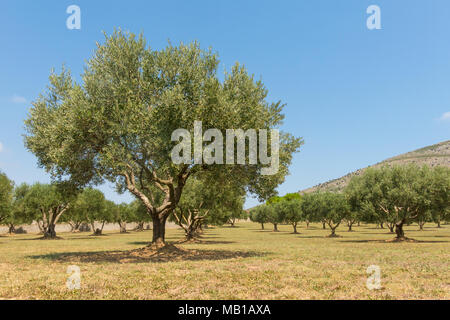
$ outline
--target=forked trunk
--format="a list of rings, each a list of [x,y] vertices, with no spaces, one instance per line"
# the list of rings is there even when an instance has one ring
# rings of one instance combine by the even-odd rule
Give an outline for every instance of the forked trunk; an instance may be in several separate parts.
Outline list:
[[[326,229],[326,222],[322,222],[323,226],[323,229]]]
[[[274,225],[274,230],[272,231],[277,232],[278,232],[278,226],[277,228],[278,224],[276,223],[272,224]]]
[[[348,228],[348,232],[351,232],[352,230],[352,226],[354,223],[354,221],[347,221]]]
[[[298,234],[297,229],[297,223],[293,223],[294,234]]]
[[[16,230],[14,224],[9,224],[9,229],[8,227],[9,231],[8,229],[9,234],[15,233]]]

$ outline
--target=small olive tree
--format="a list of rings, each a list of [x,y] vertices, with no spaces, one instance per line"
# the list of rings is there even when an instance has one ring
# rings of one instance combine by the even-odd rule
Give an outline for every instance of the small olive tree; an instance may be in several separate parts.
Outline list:
[[[55,228],[61,217],[69,208],[70,202],[74,200],[75,192],[70,186],[63,184],[59,185],[53,184],[45,184],[37,183],[32,185],[23,200],[24,206],[24,212],[28,220],[36,220],[41,231],[46,239],[57,239]]]
[[[331,231],[330,237],[337,237],[336,230],[345,218],[346,219],[350,211],[350,207],[345,196],[345,195],[339,193],[325,192],[321,192],[317,193],[312,193],[304,195],[302,203],[302,209],[313,221],[323,221],[330,227]]]
[[[5,224],[11,216],[12,202],[13,196],[14,184],[4,173],[0,172],[0,224]]]
[[[297,193],[286,194],[284,197],[278,197],[277,200],[273,203],[274,209],[278,214],[280,218],[284,222],[292,225],[294,233],[296,234],[298,233],[297,228],[299,222],[305,220],[305,216],[303,214],[301,206],[302,201],[301,200],[301,196]]]
[[[268,223],[269,221],[267,213],[268,213],[268,209],[267,211],[264,207],[261,207],[265,205],[260,205],[250,210],[250,220],[253,222],[258,223],[261,225],[261,229],[264,230],[264,224]]]
[[[91,228],[95,236],[96,235],[101,235],[105,224],[112,221],[112,214],[107,210],[106,201],[104,195],[101,191],[94,189],[90,188],[86,188],[79,194],[77,198],[74,202],[70,210],[70,214],[71,218],[74,217],[78,223],[77,224],[79,227],[80,221],[85,222],[91,225]],[[97,222],[99,223],[99,228],[94,224]]]

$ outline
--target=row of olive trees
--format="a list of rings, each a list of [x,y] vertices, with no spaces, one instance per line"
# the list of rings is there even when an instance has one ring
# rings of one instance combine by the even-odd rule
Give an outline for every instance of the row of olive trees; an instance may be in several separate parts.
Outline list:
[[[14,232],[16,226],[20,224],[29,224],[36,221],[45,238],[56,238],[56,232],[55,228],[57,223],[69,223],[73,232],[79,231],[82,227],[88,225],[95,235],[101,235],[106,223],[118,223],[122,233],[126,232],[126,224],[133,222],[137,224],[136,231],[142,231],[145,224],[152,220],[146,208],[141,202],[136,200],[129,204],[122,203],[118,205],[111,201],[107,200],[101,191],[91,188],[87,188],[79,192],[70,188],[65,184],[36,184],[32,185],[24,184],[14,187],[14,183],[8,179],[5,174],[0,174],[0,224],[8,225],[10,233]],[[202,175],[202,179],[194,178],[187,183],[184,194],[169,219],[179,225],[185,232],[187,240],[195,239],[200,236],[202,229],[205,225],[222,225],[226,223],[234,224],[235,219],[246,219],[244,208],[245,190],[231,184],[225,185],[206,175]],[[161,203],[163,199],[163,193],[153,189],[155,203]]]
[[[272,198],[265,204],[252,209],[250,217],[252,221],[260,223],[264,229],[264,223],[273,223],[275,232],[279,223],[288,223],[293,225],[294,233],[297,233],[297,223],[304,221],[307,225],[311,222],[319,222],[330,227],[332,236],[336,236],[336,229],[341,223],[345,222],[351,232],[353,224],[361,222],[387,224],[391,232],[395,232],[398,240],[406,239],[403,228],[405,224],[417,222],[422,230],[425,222],[434,220],[440,228],[441,221],[450,221],[450,169],[445,167],[436,167],[432,168],[425,166],[406,165],[400,166],[367,169],[362,175],[353,177],[349,184],[342,193],[324,192],[311,193],[301,196],[297,194],[289,194],[282,198],[278,197]]]
[[[106,199],[101,191],[89,187],[79,193],[63,184],[45,184],[37,183],[32,185],[22,184],[17,186],[4,174],[0,172],[0,225],[8,225],[10,233],[14,233],[17,225],[36,223],[44,237],[51,239],[56,238],[56,224],[61,223],[68,223],[74,232],[79,230],[83,224],[88,224],[96,235],[102,234],[103,228],[106,223],[118,223],[122,232],[126,232],[126,223],[137,222],[137,230],[143,230],[145,223],[151,220],[144,207],[136,201],[129,204],[117,204]]]
[[[283,197],[278,197],[272,198],[266,203],[251,210],[250,215],[250,219],[254,222],[260,223],[264,230],[264,223],[271,223],[274,227],[274,231],[278,231],[278,225],[284,223],[292,225],[294,233],[298,233],[297,227],[300,222],[305,222],[308,228],[310,222],[320,222],[329,226],[331,230],[331,236],[336,236],[335,231],[342,221],[350,219],[350,208],[345,196],[342,194],[327,192],[322,193],[312,193],[301,196],[296,193],[287,195]]]

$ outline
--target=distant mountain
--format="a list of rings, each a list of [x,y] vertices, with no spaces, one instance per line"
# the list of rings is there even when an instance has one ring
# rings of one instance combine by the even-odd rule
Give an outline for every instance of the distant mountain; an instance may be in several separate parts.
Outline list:
[[[450,167],[450,140],[429,146],[410,152],[387,159],[370,167],[377,167],[385,165],[397,165],[413,163],[419,165],[440,166]],[[340,178],[329,181],[301,191],[299,193],[308,193],[316,191],[338,191],[344,188],[353,176],[361,174],[366,168],[363,168],[350,173]]]

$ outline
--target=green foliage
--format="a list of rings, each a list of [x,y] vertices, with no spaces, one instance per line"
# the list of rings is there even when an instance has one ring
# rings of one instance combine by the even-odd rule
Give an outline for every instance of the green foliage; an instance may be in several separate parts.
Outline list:
[[[311,193],[303,196],[301,207],[304,214],[308,217],[309,221],[322,221],[329,225],[332,232],[330,236],[335,236],[335,230],[348,215],[350,211],[350,207],[344,194],[327,192],[319,193]]]
[[[69,188],[67,184],[44,184],[36,183],[30,187],[23,200],[23,219],[29,221],[37,221],[39,226],[44,234],[44,237],[55,238],[56,234],[55,227],[64,212],[66,212],[70,205],[70,202],[75,200],[75,195],[72,188]]]
[[[195,237],[202,225],[222,225],[228,222],[234,225],[235,219],[245,219],[247,218],[243,208],[245,197],[245,191],[242,187],[236,186],[231,183],[221,183],[209,175],[204,174],[201,179],[195,177],[189,180],[186,185],[182,196],[176,209],[170,219],[180,225],[185,231],[188,238]]]
[[[14,184],[4,173],[0,172],[0,224],[3,224],[7,222],[7,220],[11,218],[11,214],[13,194]]]
[[[350,182],[347,193],[351,196],[349,200],[362,210],[367,221],[375,219],[381,222],[385,222],[396,227],[397,239],[404,239],[403,224],[415,221],[421,222],[430,220],[430,214],[436,221],[440,221],[440,217],[445,215],[449,207],[450,169],[439,167],[432,168],[425,166],[408,165],[404,166],[384,167],[377,169],[367,169],[362,176],[354,177]]]
[[[136,200],[129,204],[130,214],[131,215],[130,220],[131,222],[135,222],[139,224],[141,224],[151,222],[151,217],[148,212],[146,207],[145,207],[141,201]]]
[[[113,221],[113,217],[111,212],[107,210],[106,201],[104,195],[101,191],[94,189],[90,188],[86,188],[79,194],[77,198],[72,205],[70,211],[70,219],[75,225],[79,225],[80,222],[85,222],[91,224],[94,230],[92,231],[96,232],[94,227],[96,222],[100,222],[102,226],[97,233],[101,233],[102,230],[105,223]]]
[[[30,190],[30,185],[24,183],[15,187],[14,190],[12,205],[11,215],[7,222],[10,226],[10,228],[14,229],[14,226],[20,224],[27,224],[32,223],[33,219],[32,219],[26,214],[25,201],[26,196]]]
[[[263,204],[263,205],[258,206],[250,210],[250,220],[257,223],[261,224],[262,228],[263,230],[264,228],[264,224],[269,222],[268,214],[270,209],[266,208],[267,205]]]
[[[282,200],[273,204],[275,210],[280,218],[280,220],[284,222],[292,225],[294,229],[294,233],[297,233],[297,225],[299,222],[304,220],[304,216],[301,207],[302,201],[299,194],[298,196],[290,196],[288,195],[282,198]],[[295,194],[290,194],[293,195]]]
[[[435,167],[432,169],[431,176],[429,186],[431,201],[429,211],[432,217],[432,219],[440,225],[441,221],[450,221],[450,168],[444,167]]]

